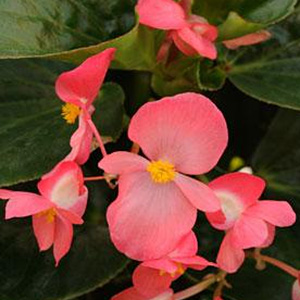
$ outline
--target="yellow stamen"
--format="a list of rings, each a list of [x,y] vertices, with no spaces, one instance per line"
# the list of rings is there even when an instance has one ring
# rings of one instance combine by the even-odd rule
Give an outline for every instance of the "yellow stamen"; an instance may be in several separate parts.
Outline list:
[[[48,223],[53,223],[55,219],[55,217],[57,214],[56,210],[54,209],[56,208],[51,208],[45,211],[43,211],[37,214],[37,217],[47,216],[46,217]]]
[[[65,119],[68,124],[74,124],[81,111],[79,107],[71,103],[66,103],[66,104],[62,106],[62,115],[64,119]]]
[[[176,275],[177,274],[181,275],[184,274],[185,271],[182,264],[177,262],[176,263],[177,267],[176,271],[172,272],[173,273],[168,273],[164,270],[160,270],[159,273],[160,276],[164,276],[165,274],[169,274],[173,279]]]
[[[167,161],[157,160],[159,161],[154,161],[150,163],[147,167],[147,171],[149,172],[153,181],[157,183],[167,183],[174,180],[176,173],[174,165],[170,163]]]

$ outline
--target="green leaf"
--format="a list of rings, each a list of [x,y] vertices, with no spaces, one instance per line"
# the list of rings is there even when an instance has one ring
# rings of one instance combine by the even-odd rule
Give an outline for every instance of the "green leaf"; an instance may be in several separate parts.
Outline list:
[[[102,286],[108,282],[124,269],[127,263],[127,259],[122,255],[116,251],[110,241],[108,231],[105,227],[100,226],[84,225],[77,227],[71,250],[61,261],[58,267],[55,269],[52,249],[45,252],[39,252],[38,247],[31,226],[23,220],[12,220],[1,224],[0,241],[0,263],[1,267],[0,274],[0,279],[2,283],[0,289],[0,296],[1,300],[52,300],[59,299],[61,300],[70,299],[88,292]]]
[[[41,55],[60,52],[81,47],[91,46],[117,37],[126,33],[135,25],[134,8],[136,0],[112,0],[108,1],[104,0],[86,0],[82,1],[62,0],[55,0],[49,1],[37,0],[33,2],[28,0],[2,0],[0,3],[1,29],[0,36],[0,54],[2,58]]]
[[[299,163],[300,159],[300,112],[287,110],[281,110],[273,121],[266,135],[256,150],[252,160],[252,165],[256,173],[267,181],[267,185],[269,193],[272,197],[281,195],[293,201],[294,204],[300,207],[300,167]]]
[[[250,0],[210,0],[208,1],[194,1],[193,12],[202,16],[206,18],[211,22],[215,24],[220,24],[225,21],[228,16],[229,12],[233,11],[239,14],[243,18],[251,22],[265,24],[269,24],[277,22],[281,20],[290,14],[293,10],[297,0]]]
[[[0,136],[0,152],[1,156],[0,165],[0,186],[6,186],[35,179],[47,172],[70,151],[69,140],[78,125],[68,125],[61,116],[61,107],[63,103],[54,96],[54,81],[58,74],[56,70],[71,69],[70,65],[28,60],[4,61],[0,63],[2,71],[0,79],[0,87],[4,94],[0,98],[1,119]],[[124,93],[118,85],[110,83],[103,86],[98,98],[94,102],[96,109],[93,118],[102,135],[108,140],[116,140],[123,129],[124,110],[123,106],[124,98]]]
[[[237,52],[236,56],[233,63],[229,62],[228,71],[228,75],[231,82],[238,88],[245,93],[256,99],[283,107],[300,110],[300,88],[299,84],[300,76],[300,39],[299,30],[295,29],[300,27],[300,9],[293,15],[282,25],[273,27],[272,32],[273,38],[256,47],[249,47],[243,52]]]

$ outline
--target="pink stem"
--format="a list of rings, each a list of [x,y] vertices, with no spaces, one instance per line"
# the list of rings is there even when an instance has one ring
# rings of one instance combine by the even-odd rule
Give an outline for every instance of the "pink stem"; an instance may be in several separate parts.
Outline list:
[[[84,181],[93,181],[102,180],[106,180],[105,176],[96,176],[94,177],[84,177]]]

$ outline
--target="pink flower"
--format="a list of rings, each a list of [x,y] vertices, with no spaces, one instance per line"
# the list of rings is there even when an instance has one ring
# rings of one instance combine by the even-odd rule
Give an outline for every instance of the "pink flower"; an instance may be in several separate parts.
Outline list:
[[[186,1],[182,1],[178,4],[172,0],[139,0],[136,8],[139,15],[139,21],[140,23],[151,27],[168,31],[166,40],[158,54],[158,60],[162,60],[168,50],[171,40],[173,41],[180,51],[189,56],[197,55],[197,54],[210,59],[216,59],[217,55],[216,49],[213,43],[216,39],[218,34],[217,28],[211,25],[203,18],[196,15],[189,15],[189,6]]]
[[[90,57],[79,66],[73,70],[61,74],[56,81],[56,93],[62,101],[66,102],[62,114],[68,123],[74,123],[77,117],[79,116],[79,126],[77,130],[73,135],[70,144],[73,150],[64,160],[72,160],[80,164],[84,164],[89,157],[93,135],[93,131],[89,123],[90,117],[94,111],[93,102],[97,96],[102,84],[110,63],[113,58],[116,48],[110,48],[98,54]]]
[[[128,133],[130,140],[140,145],[144,153],[150,160],[136,154],[125,152],[115,152],[103,158],[98,166],[111,174],[119,174],[119,194],[117,200],[110,205],[107,212],[107,216],[111,237],[116,247],[128,256],[137,260],[148,260],[157,259],[172,251],[183,237],[190,232],[195,223],[198,209],[202,211],[216,211],[220,209],[219,201],[214,194],[205,184],[179,173],[183,173],[191,175],[205,173],[214,167],[225,149],[228,137],[226,123],[222,114],[209,99],[201,95],[193,93],[186,93],[171,97],[167,97],[159,101],[146,103],[133,117],[130,124]]]
[[[220,200],[221,204],[221,210],[213,213],[206,213],[208,219],[212,226],[220,230],[226,230],[226,234],[221,245],[217,259],[218,266],[228,272],[235,272],[242,264],[245,256],[243,249],[255,247],[266,247],[270,245],[274,238],[275,230],[275,226],[283,227],[292,225],[296,221],[296,216],[290,205],[285,201],[272,201],[268,200],[260,201],[258,200],[262,193],[265,187],[265,182],[259,177],[244,173],[237,172],[222,176],[212,181],[208,186],[213,190]]]
[[[234,39],[223,41],[223,43],[228,49],[232,49],[233,50],[238,48],[241,46],[245,46],[257,44],[263,42],[267,40],[271,37],[271,33],[269,31],[265,30],[262,30],[260,31],[242,36]]]
[[[175,299],[173,295],[174,295],[173,290],[170,289],[165,291],[164,292],[154,296],[155,297],[149,297],[145,296],[137,291],[134,287],[132,287],[125,290],[111,298],[111,300],[173,300]]]
[[[182,275],[188,267],[198,270],[202,270],[208,266],[216,266],[216,264],[208,262],[206,259],[196,255],[198,248],[197,240],[195,235],[192,231],[184,238],[180,242],[176,249],[164,257],[156,260],[146,261],[139,265],[135,270],[133,274],[133,285],[134,287],[129,290],[133,290],[144,298],[140,299],[152,299],[158,295],[162,295],[168,292],[173,281]],[[127,298],[119,298],[120,294],[119,294],[113,298],[114,300],[125,299]],[[124,295],[125,291],[124,292],[120,295]]]
[[[32,216],[33,228],[41,252],[49,249],[53,244],[53,251],[57,267],[60,260],[70,249],[73,237],[73,228],[72,224],[82,224],[83,220],[81,218],[86,208],[88,192],[84,184],[82,171],[76,163],[71,161],[67,162],[62,162],[50,173],[37,184],[41,195],[27,192],[23,192],[0,189],[0,198],[5,199],[9,199],[6,206],[6,211],[5,218],[9,219],[17,217],[23,217]]]
[[[295,282],[294,282],[292,290],[292,300],[300,300],[300,272],[298,278]]]

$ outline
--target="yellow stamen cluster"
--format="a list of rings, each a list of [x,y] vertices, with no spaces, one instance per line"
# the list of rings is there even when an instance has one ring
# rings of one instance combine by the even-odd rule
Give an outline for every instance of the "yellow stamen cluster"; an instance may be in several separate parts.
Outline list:
[[[149,172],[153,181],[157,183],[167,183],[174,180],[176,173],[174,165],[170,163],[167,161],[157,160],[159,161],[154,161],[150,163],[147,167],[147,171]]]
[[[53,223],[55,219],[55,217],[57,214],[56,210],[54,209],[56,208],[53,208],[49,209],[45,211],[41,212],[36,215],[39,217],[46,216],[47,222],[49,223]]]
[[[62,106],[62,115],[64,119],[65,119],[68,124],[74,124],[81,111],[79,107],[71,103],[66,103],[66,104]]]

